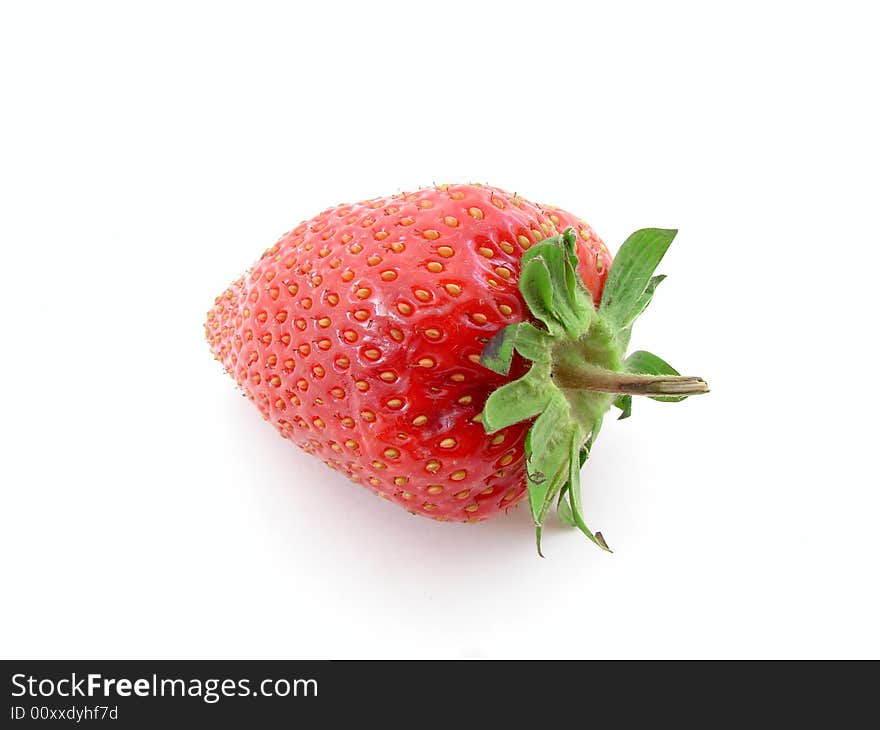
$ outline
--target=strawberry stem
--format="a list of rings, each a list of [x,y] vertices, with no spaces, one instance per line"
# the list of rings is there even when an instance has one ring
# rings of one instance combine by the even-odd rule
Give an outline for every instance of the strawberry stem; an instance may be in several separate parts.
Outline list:
[[[689,396],[709,393],[708,385],[701,377],[685,376],[671,376],[649,375],[611,371],[600,368],[591,368],[587,371],[571,374],[561,371],[554,374],[554,379],[560,387],[568,389],[577,389],[624,395],[655,396]]]

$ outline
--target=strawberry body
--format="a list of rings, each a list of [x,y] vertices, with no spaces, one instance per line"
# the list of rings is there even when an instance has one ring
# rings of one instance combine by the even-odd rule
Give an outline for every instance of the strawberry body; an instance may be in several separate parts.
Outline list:
[[[578,273],[598,304],[612,257],[592,229],[579,218],[557,208],[537,205],[495,187],[453,184],[332,208],[299,225],[266,251],[253,268],[218,297],[206,320],[206,334],[214,355],[281,435],[381,496],[401,504],[409,511],[442,520],[479,521],[510,508],[525,494],[524,440],[530,423],[519,423],[488,435],[479,421],[486,399],[494,389],[522,375],[527,366],[518,359],[508,376],[498,375],[478,363],[486,341],[502,328],[529,316],[517,286],[523,252],[536,243],[569,227],[577,231]]]

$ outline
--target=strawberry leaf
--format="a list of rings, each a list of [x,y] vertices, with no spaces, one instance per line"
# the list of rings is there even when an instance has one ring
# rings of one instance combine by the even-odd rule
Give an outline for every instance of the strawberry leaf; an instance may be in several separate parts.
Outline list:
[[[480,361],[482,365],[495,372],[506,376],[509,372],[514,351],[518,352],[528,360],[536,361],[549,359],[554,340],[553,336],[538,329],[529,322],[521,322],[504,328],[491,338],[484,348]]]
[[[522,322],[518,328],[515,340],[515,350],[525,358],[532,361],[543,361],[550,360],[553,346],[556,341],[554,337],[538,329],[528,322]]]
[[[501,375],[508,375],[510,368],[518,329],[526,323],[517,323],[503,328],[494,335],[485,346],[479,362],[485,367]]]
[[[632,234],[623,244],[614,260],[605,285],[599,311],[620,329],[624,329],[637,315],[640,304],[643,311],[648,302],[643,299],[652,280],[652,275],[665,254],[676,234],[677,230],[659,229],[642,229]],[[656,281],[653,285],[654,289],[660,281]]]
[[[514,424],[535,417],[545,409],[552,398],[559,392],[550,379],[550,361],[542,363],[534,363],[526,375],[495,390],[486,401],[483,412],[483,426],[488,434]]]
[[[621,414],[618,418],[619,421],[630,417],[632,412],[632,395],[622,395],[614,400],[613,405],[621,410]]]
[[[629,328],[632,324],[645,310],[650,303],[657,287],[666,277],[666,275],[658,275],[652,277],[643,293],[636,302],[633,308],[628,316],[627,321],[623,323],[623,328]]]
[[[575,438],[571,443],[571,449],[569,461],[570,472],[568,486],[569,508],[568,513],[579,530],[598,546],[604,550],[611,552],[600,533],[593,533],[587,526],[582,516],[580,472],[582,463],[581,457],[586,458],[583,454],[588,453],[588,449],[584,449],[579,441]],[[589,440],[593,441],[594,433]]]
[[[557,502],[557,516],[562,523],[570,527],[577,527],[572,513],[568,497],[569,484],[566,484],[560,491]]]
[[[593,437],[592,434],[588,443],[581,446],[579,451],[577,463],[577,476],[570,475],[569,480],[563,487],[559,494],[557,508],[557,516],[563,523],[571,527],[577,527],[572,511],[568,495],[572,485],[579,482],[580,475],[580,471],[583,467],[589,455],[590,450],[588,444],[592,443]]]
[[[572,229],[567,229],[565,234],[547,239],[529,249],[523,256],[523,271],[535,262],[543,260],[550,278],[551,289],[550,309],[568,337],[576,339],[586,333],[593,318],[594,311],[591,297],[577,272],[576,236]],[[521,291],[531,308],[531,303],[520,285]],[[533,309],[534,316],[540,316]]]
[[[562,487],[569,480],[569,469],[570,443],[579,435],[575,426],[568,417],[568,402],[558,389],[553,395],[528,433],[526,445],[527,490],[532,516],[536,525],[543,525],[546,514]]]
[[[523,265],[519,285],[520,291],[527,304],[532,315],[544,324],[551,333],[559,332],[560,325],[553,308],[552,280],[550,271],[544,258],[539,256],[533,258]]]

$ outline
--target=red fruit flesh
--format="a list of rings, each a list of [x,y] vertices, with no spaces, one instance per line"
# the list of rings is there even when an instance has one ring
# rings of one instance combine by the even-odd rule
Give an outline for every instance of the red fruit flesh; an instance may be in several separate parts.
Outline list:
[[[206,335],[215,356],[280,434],[358,483],[416,513],[442,520],[481,521],[511,507],[525,495],[524,438],[530,424],[524,422],[487,436],[478,419],[487,396],[499,386],[522,375],[525,366],[517,362],[508,377],[499,376],[478,364],[484,345],[500,328],[529,316],[517,286],[522,252],[534,243],[573,227],[578,233],[579,272],[597,304],[612,258],[591,228],[574,215],[550,206],[539,206],[497,188],[455,184],[330,208],[282,237],[249,272],[218,297],[207,318]]]

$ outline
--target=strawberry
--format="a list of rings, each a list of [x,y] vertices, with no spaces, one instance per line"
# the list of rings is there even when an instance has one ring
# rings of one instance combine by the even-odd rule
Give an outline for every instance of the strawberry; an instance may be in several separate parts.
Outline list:
[[[633,393],[672,401],[706,390],[702,380],[682,378],[658,357],[640,351],[623,359],[632,321],[646,306],[661,278],[650,276],[676,232],[646,229],[627,240],[615,264],[603,242],[582,219],[552,206],[540,206],[498,188],[476,185],[446,185],[330,208],[281,237],[246,274],[218,296],[205,324],[206,337],[216,358],[281,435],[355,481],[412,512],[440,520],[477,522],[506,511],[527,495],[539,538],[548,508],[558,500],[560,517],[606,548],[604,540],[585,526],[580,505],[579,472],[612,401],[628,416]]]

